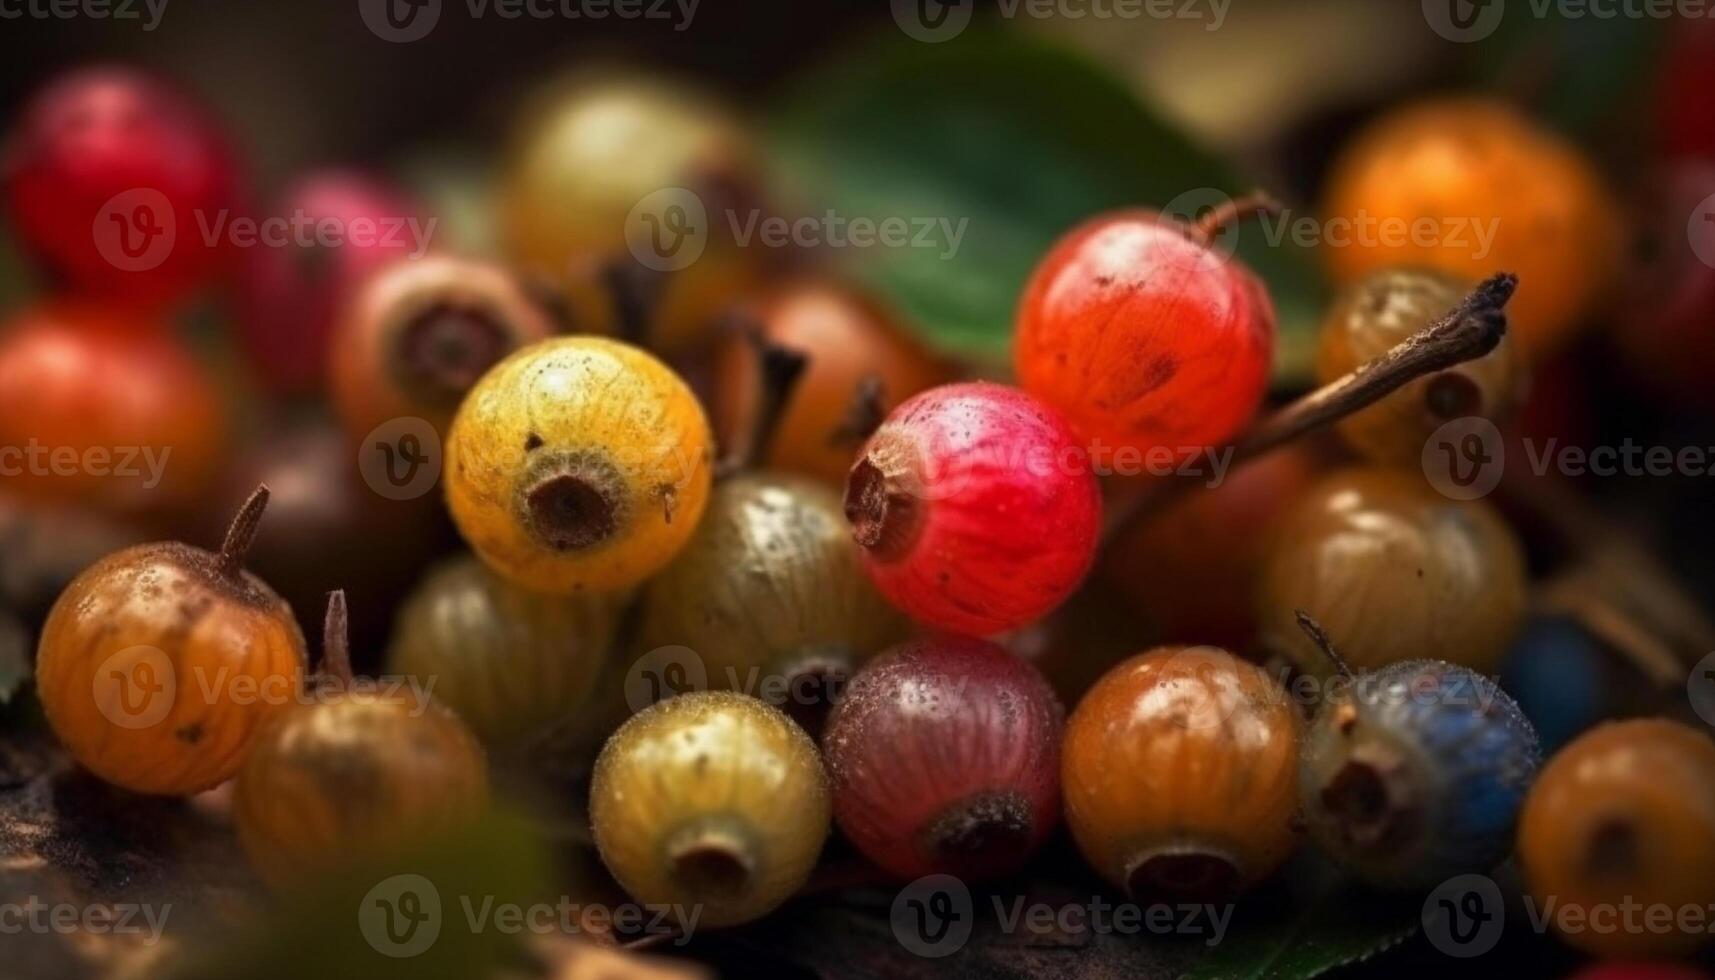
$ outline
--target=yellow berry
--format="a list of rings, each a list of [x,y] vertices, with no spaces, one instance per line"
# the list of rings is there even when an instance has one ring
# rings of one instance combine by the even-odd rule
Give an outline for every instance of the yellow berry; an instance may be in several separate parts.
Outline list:
[[[727,692],[696,692],[660,702],[635,715],[615,733],[598,758],[591,787],[591,816],[596,844],[610,872],[633,897],[646,904],[701,904],[703,925],[720,926],[750,922],[776,908],[803,885],[818,858],[830,824],[830,799],[822,763],[810,737],[782,712],[750,697]]]
[[[567,594],[582,590],[617,591],[635,585],[665,565],[685,545],[703,513],[710,489],[711,434],[703,409],[685,382],[654,357],[630,345],[598,337],[566,337],[546,341],[513,353],[478,381],[456,415],[446,446],[448,504],[459,529],[481,559],[507,578],[537,591]]]

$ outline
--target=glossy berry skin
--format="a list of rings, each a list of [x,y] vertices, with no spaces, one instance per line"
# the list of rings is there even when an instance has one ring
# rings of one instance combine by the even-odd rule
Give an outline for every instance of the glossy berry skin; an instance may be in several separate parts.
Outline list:
[[[221,209],[232,210],[239,199],[237,168],[224,139],[202,109],[164,81],[126,67],[98,67],[65,74],[31,98],[11,139],[3,176],[8,207],[22,246],[77,294],[155,309],[204,284],[228,263],[230,251],[223,242],[209,242],[197,222],[214,223]],[[160,256],[151,251],[153,232],[171,232],[171,243]]]
[[[1515,356],[1511,342],[1504,335],[1497,348],[1482,357],[1413,381],[1374,404],[1342,419],[1336,427],[1345,441],[1368,459],[1395,465],[1420,466],[1425,444],[1439,427],[1452,419],[1476,416],[1504,422],[1521,400],[1525,381],[1522,363]],[[1320,330],[1316,362],[1317,382],[1326,386],[1387,352],[1455,307],[1468,292],[1467,284],[1438,272],[1416,269],[1379,269],[1343,289]]]
[[[951,379],[948,367],[906,333],[899,318],[877,300],[853,286],[828,280],[806,279],[788,285],[761,299],[754,316],[763,339],[806,356],[808,364],[786,403],[762,463],[768,467],[811,476],[838,488],[843,485],[864,435],[853,431],[853,410],[861,386],[871,377],[880,387],[875,409],[883,417],[907,397]],[[717,386],[711,410],[726,445],[745,434],[757,407],[757,373],[754,343],[737,335],[722,346],[717,366]]]
[[[0,488],[33,500],[85,506],[112,512],[170,511],[191,502],[215,467],[222,447],[225,422],[213,380],[180,341],[150,319],[74,302],[61,301],[29,309],[0,330],[0,444],[25,453],[34,445],[42,450],[33,464],[27,456],[7,460]]]
[[[1541,762],[1536,733],[1518,706],[1490,680],[1465,668],[1437,661],[1409,661],[1393,664],[1340,686],[1322,705],[1303,742],[1300,764],[1300,795],[1309,832],[1327,854],[1368,883],[1387,888],[1429,888],[1455,875],[1486,872],[1511,852],[1519,809]]]
[[[54,733],[78,762],[104,780],[143,794],[190,795],[213,787],[233,776],[268,719],[292,706],[303,681],[305,642],[289,607],[260,579],[219,555],[176,542],[138,545],[107,557],[78,576],[55,603],[41,632],[35,669],[40,699]]]
[[[1715,194],[1715,163],[1714,159],[1679,161],[1647,183],[1642,255],[1629,269],[1624,302],[1618,305],[1611,339],[1631,370],[1632,376],[1646,391],[1675,408],[1687,407],[1715,415],[1715,390],[1706,382],[1715,366],[1715,271],[1700,254],[1715,256],[1715,223],[1707,222],[1687,227],[1707,197]]]
[[[552,336],[554,329],[546,313],[506,270],[488,263],[448,256],[430,256],[382,268],[356,287],[340,315],[331,340],[330,378],[333,400],[352,439],[359,440],[375,428],[397,418],[423,418],[443,432],[467,393],[492,366],[514,351]]]
[[[962,637],[939,637],[909,642],[876,659],[857,674],[831,717],[822,743],[832,785],[835,820],[844,834],[865,856],[902,881],[940,872],[971,880],[1000,877],[1017,870],[1059,822],[1059,768],[1063,710],[1049,685],[1033,667],[990,642]]]
[[[1643,719],[1601,725],[1569,744],[1549,761],[1527,799],[1521,819],[1518,848],[1524,876],[1540,908],[1552,896],[1562,912],[1548,918],[1558,930],[1561,913],[1581,914],[1586,925],[1601,920],[1589,916],[1602,909],[1619,909],[1622,902],[1681,909],[1715,905],[1715,742],[1704,732],[1667,720]],[[1562,930],[1559,937],[1577,948],[1602,957],[1663,958],[1685,955],[1708,943],[1708,930],[1649,929],[1636,911],[1632,928]]]
[[[1179,456],[1196,448],[1230,441],[1251,418],[1265,394],[1277,320],[1264,286],[1244,265],[1211,249],[1188,225],[1149,211],[1124,211],[1096,217],[1065,235],[1038,264],[1019,303],[1013,362],[1020,386],[1064,414],[1082,440],[1145,452],[1167,450]]]
[[[419,247],[406,222],[419,217],[418,206],[401,191],[378,178],[356,171],[332,169],[309,172],[294,180],[273,209],[273,218],[312,223],[330,222],[342,232],[339,243],[248,248],[241,260],[237,310],[240,336],[259,380],[269,391],[280,394],[314,393],[325,389],[329,344],[336,318],[358,285],[379,269],[414,256]]]
[[[487,763],[479,743],[453,714],[433,703],[419,704],[414,697],[361,686],[355,690],[326,691],[270,720],[237,775],[232,810],[241,844],[258,872],[272,886],[282,889],[334,871],[376,851],[399,847],[459,826],[481,812],[488,799]]]
[[[1534,359],[1566,341],[1612,283],[1619,254],[1618,219],[1599,175],[1579,150],[1502,103],[1473,97],[1418,102],[1390,112],[1361,133],[1336,162],[1325,191],[1324,217],[1352,228],[1350,241],[1332,242],[1324,249],[1334,280],[1344,286],[1383,268],[1428,267],[1465,281],[1479,281],[1500,270],[1516,273],[1521,283],[1506,312],[1523,354]],[[1434,221],[1435,234],[1387,233],[1389,223],[1402,231],[1423,220]]]
[[[844,506],[870,578],[892,603],[923,624],[981,637],[1016,628],[1044,616],[1073,592],[1093,561],[1101,517],[1101,494],[1087,455],[1058,415],[1018,389],[987,383],[945,385],[919,394],[898,407],[866,444],[848,479]]]
[[[387,660],[387,671],[434,681],[433,698],[459,715],[488,746],[498,749],[528,748],[583,709],[612,650],[621,606],[612,596],[554,596],[522,590],[468,555],[450,559],[431,570],[399,612]]]
[[[748,189],[756,184],[756,164],[751,135],[724,105],[672,80],[635,73],[591,71],[553,82],[532,99],[516,129],[501,181],[499,208],[503,242],[514,267],[560,287],[576,332],[614,334],[626,326],[606,274],[616,268],[650,283],[652,311],[644,328],[649,348],[679,355],[706,342],[719,317],[756,284],[762,248],[739,249],[730,237],[725,210],[749,211]],[[698,196],[708,218],[696,260],[662,274],[638,261],[633,246],[652,258],[657,247],[646,242],[650,229],[634,218],[634,211],[655,193],[681,187]],[[664,236],[665,259],[675,259],[685,239]],[[644,239],[629,242],[627,234],[642,234]]]
[[[1454,501],[1436,492],[1419,472],[1372,467],[1344,469],[1321,480],[1294,505],[1271,545],[1259,597],[1260,643],[1270,652],[1287,656],[1308,674],[1327,675],[1330,665],[1299,628],[1294,613],[1302,608],[1339,641],[1340,651],[1352,667],[1365,671],[1400,661],[1430,657],[1492,674],[1512,644],[1525,614],[1527,585],[1523,551],[1513,531],[1485,501]]]
[[[779,706],[814,731],[829,694],[843,685],[862,662],[908,634],[910,624],[881,597],[864,573],[835,492],[806,478],[766,472],[729,477],[715,486],[708,509],[689,544],[644,589],[637,648],[641,653],[667,646],[687,646],[699,657],[710,688],[742,690]]]
[[[1095,870],[1139,901],[1220,900],[1257,883],[1284,862],[1296,845],[1298,742],[1301,723],[1296,708],[1262,669],[1212,647],[1161,647],[1119,663],[1088,692],[1068,720],[1062,754],[1062,785],[1067,821],[1078,847]]]
[[[473,388],[454,419],[445,447],[447,500],[456,524],[477,555],[499,573],[529,589],[566,595],[583,590],[617,591],[636,585],[668,563],[688,541],[706,506],[711,480],[711,434],[702,408],[684,381],[651,355],[626,344],[597,337],[551,339],[518,351],[495,366]]]
[[[693,692],[658,702],[629,719],[602,749],[593,774],[590,808],[595,841],[605,864],[628,893],[641,903],[701,904],[704,926],[719,927],[749,922],[771,912],[802,886],[817,860],[831,823],[827,778],[813,741],[783,713],[757,700],[729,692]]]
[[[1286,447],[1231,471],[1220,485],[1177,495],[1118,535],[1102,553],[1099,576],[1118,594],[1108,601],[1121,604],[1127,617],[1143,617],[1158,640],[1171,643],[1209,643],[1238,648],[1253,642],[1256,626],[1254,597],[1261,578],[1268,541],[1294,502],[1315,482],[1323,466],[1313,450],[1297,445]]]
[[[1539,734],[1545,751],[1554,751],[1603,719],[1611,709],[1604,652],[1597,640],[1570,618],[1540,615],[1529,620],[1501,666],[1501,686],[1516,700]]]

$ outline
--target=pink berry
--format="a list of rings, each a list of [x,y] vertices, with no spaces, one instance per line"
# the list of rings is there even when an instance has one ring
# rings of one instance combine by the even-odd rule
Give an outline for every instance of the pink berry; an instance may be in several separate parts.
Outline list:
[[[333,322],[358,285],[375,271],[418,252],[424,225],[418,207],[406,194],[374,178],[353,171],[329,170],[306,174],[291,185],[273,211],[272,220],[293,222],[311,232],[321,222],[337,230],[337,237],[310,236],[308,245],[295,233],[290,244],[263,245],[249,249],[241,264],[239,319],[246,348],[264,384],[278,392],[314,391],[324,380]]]
[[[1230,441],[1253,416],[1266,390],[1272,355],[1276,316],[1263,284],[1245,266],[1210,247],[1224,213],[1194,226],[1148,211],[1123,211],[1097,217],[1066,234],[1040,261],[1020,301],[1014,352],[1015,369],[1021,386],[1064,414],[1081,437],[1145,453],[1164,448],[1185,456],[1202,447]]]
[[[163,81],[125,67],[104,67],[67,74],[36,95],[25,108],[21,124],[13,134],[4,174],[5,193],[20,242],[49,272],[78,293],[144,308],[158,308],[181,298],[222,271],[230,251],[225,222],[232,220],[239,195],[236,164],[220,132],[200,108]]]
[[[1021,390],[991,383],[964,383],[929,389],[899,405],[869,440],[848,479],[844,504],[870,578],[893,604],[921,622],[950,631],[985,636],[1022,626],[1044,616],[1068,597],[1088,570],[1095,552],[1101,512],[1100,491],[1087,454],[1063,420]]]
[[[969,879],[999,877],[1018,869],[1057,824],[1060,810],[1059,774],[1063,710],[1045,679],[1031,666],[988,641],[944,636],[909,642],[873,660],[856,674],[830,718],[823,745],[832,785],[835,820],[849,840],[869,859],[903,880],[943,872]]]

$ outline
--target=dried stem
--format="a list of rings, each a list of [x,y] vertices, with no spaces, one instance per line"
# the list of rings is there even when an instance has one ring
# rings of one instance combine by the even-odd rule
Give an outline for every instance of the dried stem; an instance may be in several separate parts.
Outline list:
[[[1295,609],[1295,618],[1300,627],[1329,662],[1341,678],[1350,679],[1355,676],[1351,667],[1337,651],[1325,629],[1303,609]]]
[[[860,380],[853,393],[852,399],[841,422],[829,435],[829,444],[833,446],[857,446],[869,438],[879,427],[885,418],[885,388],[882,379],[876,373],[870,373]]]
[[[336,590],[329,593],[324,622],[322,676],[337,684],[349,686],[354,678],[349,653],[349,617],[345,590]]]
[[[718,468],[721,476],[758,466],[765,460],[788,403],[808,364],[808,357],[800,351],[772,342],[753,322],[737,326],[756,359],[757,369],[757,400],[743,444],[728,454]]]
[[[1255,190],[1236,199],[1229,199],[1223,204],[1214,208],[1191,224],[1189,229],[1205,246],[1212,242],[1228,227],[1245,217],[1280,214],[1283,205],[1265,191]]]
[[[246,558],[253,544],[270,496],[270,489],[264,484],[257,487],[242,505],[229,526],[219,552],[217,566],[220,574],[231,579],[239,578],[242,574]]]
[[[1504,309],[1517,286],[1517,276],[1502,272],[1482,282],[1452,310],[1377,358],[1270,415],[1230,447],[1229,471],[1307,434],[1330,425],[1369,406],[1416,379],[1486,355],[1498,345],[1506,333],[1507,321]],[[1110,541],[1162,501],[1166,494],[1141,494],[1116,511],[1106,530]],[[1190,486],[1191,481],[1179,481],[1174,487]]]
[[[617,323],[617,333],[621,339],[641,347],[647,347],[650,332],[669,273],[651,269],[628,258],[619,258],[603,265],[600,271],[601,281],[610,293]]]

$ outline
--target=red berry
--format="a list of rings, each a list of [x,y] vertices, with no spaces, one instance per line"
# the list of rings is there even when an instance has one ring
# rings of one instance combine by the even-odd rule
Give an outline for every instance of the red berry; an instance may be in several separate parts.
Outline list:
[[[1715,221],[1709,221],[1702,203],[1715,194],[1715,160],[1684,160],[1671,165],[1653,188],[1642,259],[1629,270],[1627,302],[1620,304],[1613,339],[1649,392],[1663,394],[1673,406],[1715,411],[1715,390],[1708,381],[1715,370],[1715,264]]]
[[[1276,318],[1265,288],[1244,265],[1210,248],[1210,232],[1149,211],[1131,210],[1099,216],[1065,235],[1038,265],[1020,301],[1015,348],[1015,368],[1022,387],[1064,413],[1082,437],[1144,452],[1163,446],[1178,453],[1231,440],[1251,418],[1262,399],[1269,375]]]
[[[986,636],[1024,625],[1045,615],[1067,598],[1088,570],[1095,553],[1101,513],[1100,491],[1087,456],[1064,421],[1023,391],[992,383],[965,383],[932,388],[899,405],[867,443],[847,482],[845,508],[871,579],[892,603],[923,623],[957,632]]]
[[[22,245],[53,273],[82,293],[153,307],[177,300],[215,275],[227,252],[224,235],[206,232],[233,217],[238,181],[235,162],[216,127],[197,105],[160,80],[124,67],[89,69],[64,76],[37,95],[26,108],[5,166],[5,193]]]
[[[1589,967],[1575,974],[1571,980],[1710,980],[1708,973],[1689,964],[1662,963],[1605,963]]]
[[[823,745],[833,787],[834,820],[863,855],[902,879],[943,872],[967,878],[993,878],[1015,871],[1049,833],[1059,818],[1059,749],[1064,713],[1048,684],[1034,668],[987,641],[943,636],[906,643],[861,669],[831,716]]]
[[[1660,63],[1658,118],[1662,148],[1670,158],[1715,158],[1715,116],[1708,111],[1707,95],[1715,86],[1715,24],[1705,19],[1682,18],[1674,22],[1669,42]]]
[[[338,244],[301,244],[295,238],[286,245],[250,248],[242,263],[239,320],[247,350],[264,384],[282,393],[310,391],[322,384],[333,321],[358,284],[375,270],[418,252],[423,228],[417,206],[400,191],[376,179],[351,171],[329,170],[304,175],[288,189],[273,212],[272,219],[298,222],[306,229],[328,222],[340,229]]]

